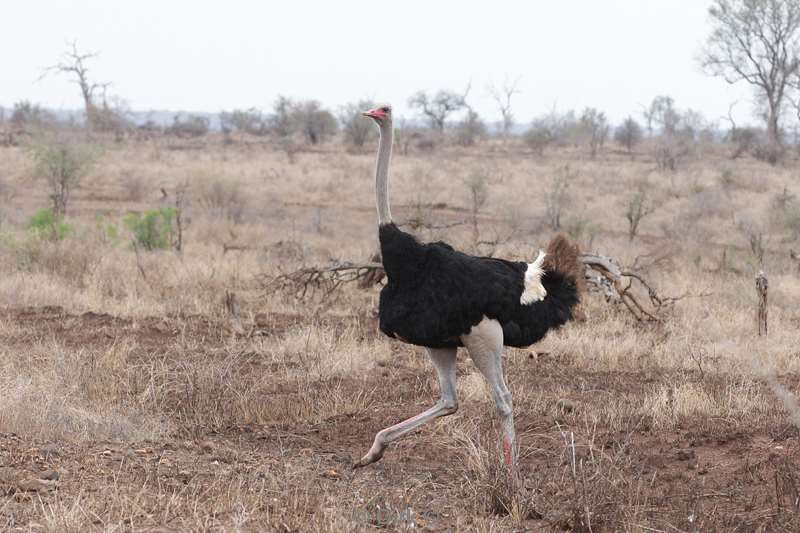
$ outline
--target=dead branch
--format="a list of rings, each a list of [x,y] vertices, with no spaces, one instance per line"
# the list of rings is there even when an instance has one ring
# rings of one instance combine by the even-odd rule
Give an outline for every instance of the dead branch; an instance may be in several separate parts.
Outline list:
[[[234,292],[227,290],[226,289],[223,302],[228,315],[230,328],[235,333],[241,335],[245,334],[245,330],[242,324],[241,318],[240,307]]]
[[[585,254],[578,257],[586,267],[586,280],[589,287],[604,294],[607,301],[615,301],[623,303],[629,312],[640,322],[661,322],[660,315],[666,308],[687,297],[702,297],[707,296],[711,293],[691,294],[686,294],[674,297],[665,297],[660,295],[649,281],[638,272],[620,267],[613,259],[604,256]],[[642,289],[646,291],[649,305],[641,303],[641,297],[636,295]],[[633,288],[638,287],[639,291]]]
[[[357,263],[345,262],[343,263],[335,263],[327,267],[308,267],[292,272],[272,277],[262,276],[260,280],[263,288],[268,292],[274,292],[278,291],[292,293],[299,299],[319,293],[324,300],[344,284],[352,282],[363,283],[366,279],[381,281],[384,276],[382,264],[378,262]]]
[[[759,337],[761,336],[767,335],[768,331],[768,278],[762,269],[755,275],[755,285],[758,298],[758,305],[756,315],[756,324]]]
[[[679,296],[663,296],[656,289],[641,273],[623,268],[613,259],[601,255],[584,254],[578,257],[585,267],[585,278],[589,287],[603,294],[607,301],[622,303],[638,322],[661,322],[663,312],[680,300],[692,297],[705,297],[711,293],[691,294],[687,293]],[[333,264],[325,267],[308,267],[276,276],[261,276],[259,280],[266,292],[284,292],[292,294],[299,300],[318,294],[325,299],[345,284],[355,282],[363,289],[382,283],[385,276],[379,254],[374,254],[369,261],[361,263],[346,262]]]

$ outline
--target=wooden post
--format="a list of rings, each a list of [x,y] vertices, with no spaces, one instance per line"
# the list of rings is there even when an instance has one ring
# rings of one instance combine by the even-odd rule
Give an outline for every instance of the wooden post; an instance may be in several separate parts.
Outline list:
[[[768,300],[768,280],[763,270],[759,270],[755,278],[756,291],[758,296],[758,307],[756,317],[757,327],[759,336],[763,336],[767,334],[768,330],[767,324],[768,314],[767,306]]]
[[[229,316],[229,324],[233,332],[240,335],[246,334],[240,318],[240,308],[234,292],[226,290],[225,292],[224,303]]]

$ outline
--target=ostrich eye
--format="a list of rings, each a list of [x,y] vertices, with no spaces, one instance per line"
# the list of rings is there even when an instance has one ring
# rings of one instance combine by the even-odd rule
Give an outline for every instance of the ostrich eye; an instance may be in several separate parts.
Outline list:
[[[391,110],[392,109],[388,107],[384,107],[383,109],[382,107],[382,111],[386,113],[389,113]]]

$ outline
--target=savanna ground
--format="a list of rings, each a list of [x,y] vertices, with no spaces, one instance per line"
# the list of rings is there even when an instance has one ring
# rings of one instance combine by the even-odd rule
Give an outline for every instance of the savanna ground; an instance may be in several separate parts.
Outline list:
[[[372,149],[355,154],[330,142],[324,149],[287,154],[269,142],[240,139],[232,145],[213,137],[197,141],[159,139],[106,143],[68,205],[67,220],[73,227],[60,242],[25,227],[33,213],[50,202],[25,148],[0,147],[3,203],[0,216],[0,529],[21,531],[168,530],[350,531],[415,529],[481,531],[796,531],[800,526],[800,416],[792,392],[800,385],[800,276],[788,253],[797,235],[777,196],[798,187],[794,162],[775,167],[747,158],[729,160],[723,147],[700,147],[672,172],[658,170],[647,146],[631,156],[608,149],[592,160],[581,150],[565,148],[533,156],[514,142],[395,155],[390,195],[396,220],[414,221],[423,240],[443,238],[466,250],[530,260],[552,235],[553,203],[561,205],[561,224],[584,248],[635,266],[664,296],[687,296],[660,313],[660,323],[639,323],[622,307],[593,292],[585,295],[584,320],[571,323],[530,350],[508,349],[503,366],[514,397],[523,484],[510,498],[503,482],[491,401],[479,373],[462,353],[458,365],[460,410],[393,445],[380,463],[351,472],[379,429],[425,409],[438,398],[438,385],[425,351],[380,336],[375,317],[379,287],[344,286],[326,298],[264,290],[264,281],[280,273],[339,260],[367,261],[376,248]],[[172,204],[179,189],[185,188],[183,252],[133,250],[123,216]],[[769,336],[755,336],[754,252],[761,242],[770,283]],[[645,190],[655,209],[629,242],[625,206],[636,190]],[[231,326],[225,293],[236,296],[242,328]]]

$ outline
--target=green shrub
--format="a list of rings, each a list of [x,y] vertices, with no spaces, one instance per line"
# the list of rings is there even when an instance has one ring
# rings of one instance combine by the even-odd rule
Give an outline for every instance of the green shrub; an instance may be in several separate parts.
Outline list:
[[[38,140],[30,146],[36,166],[37,176],[46,180],[54,214],[63,217],[66,213],[68,202],[73,191],[90,169],[96,156],[96,147],[78,142],[72,139],[59,139],[43,138]]]
[[[123,240],[123,236],[120,233],[119,220],[115,219],[108,215],[97,215],[95,222],[100,242],[105,245],[116,246]]]
[[[37,211],[31,218],[28,224],[29,229],[41,236],[45,236],[55,240],[63,240],[72,229],[72,226],[66,222],[60,217],[55,215],[52,209],[48,208],[44,208]]]
[[[174,227],[177,212],[175,208],[168,207],[155,210],[150,210],[140,214],[132,213],[125,217],[124,224],[133,232],[133,244],[149,251],[159,249],[165,249],[171,247],[173,241]]]

